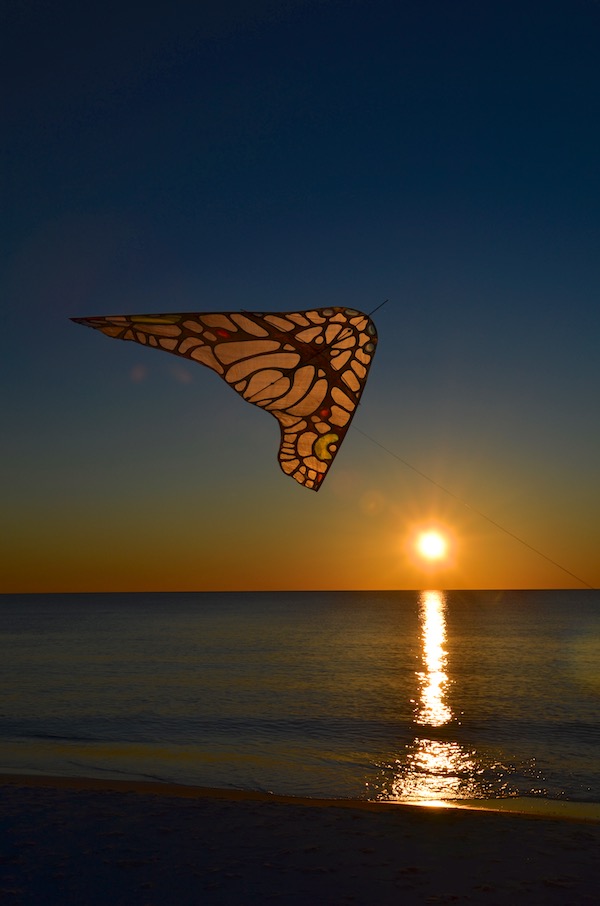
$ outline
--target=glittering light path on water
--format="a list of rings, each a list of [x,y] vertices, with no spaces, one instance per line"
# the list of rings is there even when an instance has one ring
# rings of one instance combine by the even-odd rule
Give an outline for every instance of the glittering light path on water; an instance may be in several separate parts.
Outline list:
[[[416,706],[415,721],[423,730],[408,747],[404,759],[397,761],[397,771],[392,784],[392,789],[381,797],[428,805],[439,805],[449,800],[471,798],[481,795],[476,777],[480,771],[474,752],[468,752],[457,742],[428,738],[427,728],[440,728],[449,723],[454,715],[445,698],[450,681],[447,673],[446,626],[446,597],[443,591],[428,590],[421,593],[419,604],[422,649],[421,654],[422,670],[415,672],[420,694]]]
[[[416,721],[419,725],[438,727],[445,725],[452,719],[452,713],[444,699],[445,691],[448,684],[448,677],[446,672],[447,652],[444,646],[446,638],[445,605],[445,594],[440,591],[426,591],[421,594],[420,604],[421,634],[423,650],[422,655],[424,670],[417,674],[421,687],[420,701]]]

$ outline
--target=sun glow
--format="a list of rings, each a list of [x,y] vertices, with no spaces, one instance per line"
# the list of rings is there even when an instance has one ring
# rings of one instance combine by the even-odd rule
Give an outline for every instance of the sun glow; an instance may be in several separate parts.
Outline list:
[[[428,530],[419,534],[416,540],[416,548],[419,555],[427,561],[439,561],[446,557],[448,550],[448,541],[441,533],[435,530]]]
[[[430,587],[435,578],[435,583],[444,584],[454,581],[453,573],[458,564],[459,542],[457,530],[449,523],[438,518],[430,517],[409,523],[406,527],[401,543],[406,568],[410,571],[410,580],[418,587],[420,583],[428,583],[420,587]]]

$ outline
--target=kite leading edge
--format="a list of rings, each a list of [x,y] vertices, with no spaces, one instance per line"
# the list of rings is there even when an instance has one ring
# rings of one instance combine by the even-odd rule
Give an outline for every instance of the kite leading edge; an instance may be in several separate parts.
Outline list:
[[[278,420],[281,430],[281,442],[278,456],[281,469],[304,487],[318,491],[345,437],[364,388],[377,343],[376,327],[370,317],[353,309],[334,307],[287,313],[228,312],[224,313],[191,313],[73,318],[75,322],[98,330],[110,337],[133,341],[196,361],[214,370],[247,401],[268,411]]]

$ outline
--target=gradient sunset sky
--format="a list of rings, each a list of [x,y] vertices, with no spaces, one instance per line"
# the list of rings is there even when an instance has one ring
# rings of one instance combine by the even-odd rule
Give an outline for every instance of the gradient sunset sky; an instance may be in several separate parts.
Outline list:
[[[10,0],[0,11],[2,86],[2,422],[1,591],[578,587],[578,581],[487,521],[496,522],[593,586],[600,586],[600,53],[600,4],[594,0],[275,0],[84,4]],[[280,428],[270,415],[244,402],[211,371],[171,355],[112,340],[71,323],[70,316],[187,311],[287,311],[342,305],[368,312],[388,298],[375,316],[380,343],[354,425],[318,495],[285,477],[276,462]],[[452,541],[444,566],[426,569],[412,553],[416,531],[441,526]]]

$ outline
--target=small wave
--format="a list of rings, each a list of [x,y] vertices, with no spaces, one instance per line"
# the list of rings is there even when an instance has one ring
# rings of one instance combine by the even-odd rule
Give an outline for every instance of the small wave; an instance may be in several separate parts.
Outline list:
[[[163,783],[172,783],[172,780],[159,775],[137,771],[131,771],[120,769],[114,766],[108,767],[99,766],[96,764],[79,762],[72,760],[65,762],[85,771],[93,770],[95,772],[123,776],[133,779],[147,779],[157,781]]]
[[[77,743],[86,742],[95,743],[104,741],[100,737],[96,736],[74,735],[65,735],[40,732],[34,732],[30,733],[21,733],[18,738],[25,740],[45,740],[63,742],[70,742]]]

